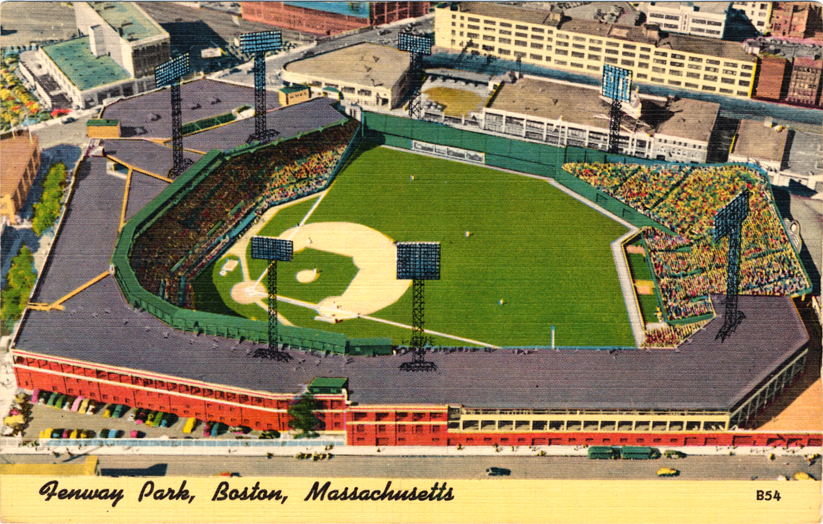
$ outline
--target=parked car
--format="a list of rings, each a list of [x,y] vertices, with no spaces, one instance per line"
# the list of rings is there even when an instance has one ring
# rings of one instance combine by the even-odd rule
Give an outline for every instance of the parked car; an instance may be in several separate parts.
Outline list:
[[[146,426],[153,427],[155,426],[155,423],[157,416],[161,413],[157,411],[151,411],[147,417],[146,421],[145,422]]]
[[[216,423],[215,423],[211,431],[210,436],[215,437],[223,433],[224,432],[223,428],[224,424],[218,422]]]
[[[192,432],[196,426],[198,420],[194,417],[190,417],[185,424],[182,432],[187,434]]]
[[[74,401],[72,404],[71,409],[72,412],[77,412],[79,409],[84,399],[82,396],[78,396]]]
[[[59,429],[56,429],[52,430],[51,438],[58,439],[56,438],[61,438],[63,430]]]
[[[58,395],[55,400],[53,406],[57,409],[61,409],[63,404],[66,400],[66,396],[63,394],[58,394]]]
[[[48,428],[42,431],[41,430],[40,437],[42,439],[50,439],[52,436],[54,430],[52,428]]]
[[[84,398],[81,403],[77,411],[79,413],[86,414],[88,409],[89,401],[89,399],[85,398]]]
[[[660,476],[667,477],[672,476],[676,476],[680,473],[679,472],[678,470],[666,467],[661,467],[661,468],[657,470],[657,475]]]
[[[793,474],[793,479],[796,480],[814,480],[810,475],[802,471],[798,471]]]
[[[89,399],[89,404],[86,413],[88,415],[92,415],[94,414],[97,407],[97,405],[94,401],[90,400]]]
[[[491,467],[486,469],[486,475],[491,476],[508,476],[511,474],[511,470],[506,468]]]
[[[49,406],[53,407],[55,402],[59,396],[56,392],[52,392],[48,397],[47,402],[46,400],[46,405]]]
[[[118,438],[120,432],[118,431],[120,430],[112,429],[110,430],[109,431],[108,438],[114,439]]]
[[[686,453],[680,451],[674,450],[665,450],[663,455],[667,458],[678,459],[684,458],[687,456]]]
[[[160,427],[164,428],[170,426],[171,424],[172,419],[173,415],[170,413],[165,413],[162,418],[160,425]]]
[[[73,429],[69,435],[70,440],[71,439],[77,439],[79,435],[79,430],[77,429]]]
[[[69,438],[70,432],[70,430],[68,429],[64,429],[62,433],[62,437],[61,438],[65,439]]]
[[[93,438],[95,433],[91,430],[82,430],[80,438],[86,439]]]
[[[104,428],[100,430],[99,435],[100,438],[109,438],[108,436],[110,431],[108,428]]]
[[[111,416],[114,405],[109,405],[104,408],[103,413],[103,415],[102,413],[103,418],[110,418]]]
[[[212,429],[212,424],[208,422],[206,422],[204,426],[203,432],[203,436],[206,437],[210,436]]]
[[[130,407],[125,405],[117,405],[117,406],[113,412],[112,415],[113,418],[118,419],[120,418],[130,410]]]
[[[66,396],[66,397],[61,407],[62,410],[66,411],[70,411],[73,405],[75,399],[71,396]]]
[[[137,413],[138,413],[143,410],[141,409],[143,408],[139,408],[135,410],[130,412],[127,418],[128,422],[134,422],[136,418]]]
[[[138,424],[144,424],[148,416],[148,412],[147,410],[143,410],[137,414],[135,418],[135,422]]]

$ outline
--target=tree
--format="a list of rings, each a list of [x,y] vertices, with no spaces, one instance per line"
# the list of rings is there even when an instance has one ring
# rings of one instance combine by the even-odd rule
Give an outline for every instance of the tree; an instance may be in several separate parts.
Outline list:
[[[27,246],[23,245],[18,253],[12,260],[9,271],[6,277],[7,282],[0,296],[0,314],[4,327],[8,328],[8,324],[14,322],[19,319],[27,304],[29,296],[36,280],[36,273],[33,267],[34,259],[33,254]]]
[[[318,436],[315,430],[321,422],[315,417],[314,412],[319,406],[311,393],[306,392],[294,403],[288,408],[287,413],[292,417],[288,424],[290,428],[302,431],[297,437],[306,437],[310,438]]]
[[[42,184],[43,190],[40,202],[33,205],[34,215],[32,222],[32,228],[36,235],[40,236],[42,233],[53,225],[59,216],[62,206],[61,201],[66,181],[67,173],[66,166],[61,162],[51,165],[45,179]]]

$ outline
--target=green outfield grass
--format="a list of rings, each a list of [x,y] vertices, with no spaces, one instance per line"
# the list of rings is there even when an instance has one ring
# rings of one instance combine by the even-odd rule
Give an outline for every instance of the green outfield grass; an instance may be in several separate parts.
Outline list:
[[[555,324],[557,345],[580,346],[633,345],[633,340],[609,245],[627,229],[549,185],[546,181],[385,148],[361,148],[339,176],[308,222],[353,222],[369,226],[396,241],[439,241],[441,245],[441,280],[426,282],[425,328],[500,346],[549,345],[551,324]],[[408,339],[408,330],[362,319],[330,324],[314,321],[314,311],[280,302],[279,312],[296,325],[344,333],[351,337],[391,336],[397,344]],[[295,225],[314,202],[306,202],[280,212],[264,227],[265,234],[274,236]],[[326,296],[340,294],[351,279],[346,271],[339,272],[331,266],[346,265],[345,261],[316,261],[329,291],[340,289]],[[411,324],[411,290],[398,301],[371,316],[406,324]],[[287,289],[286,278],[279,278],[279,294],[297,299],[313,285],[299,284]],[[223,301],[240,314],[244,313],[233,306],[228,294],[230,279],[213,275]],[[436,343],[460,346],[464,343],[437,339]],[[252,262],[252,278],[261,274]],[[238,269],[231,278],[240,278]]]

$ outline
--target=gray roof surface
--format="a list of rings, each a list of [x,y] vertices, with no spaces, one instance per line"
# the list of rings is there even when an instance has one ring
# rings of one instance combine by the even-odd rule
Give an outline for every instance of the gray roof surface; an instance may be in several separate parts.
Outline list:
[[[123,137],[155,138],[171,138],[171,106],[169,89],[166,89],[119,101],[105,108],[101,118],[120,120]],[[182,120],[184,124],[230,112],[244,105],[254,107],[254,91],[252,87],[241,86],[207,79],[185,83],[181,87]],[[267,93],[267,107],[272,109],[280,106],[275,92]],[[152,121],[149,115],[159,115],[159,119]],[[188,146],[184,137],[184,148]]]
[[[277,138],[286,138],[294,136],[300,132],[324,126],[340,120],[345,117],[331,106],[336,101],[326,98],[316,98],[316,99],[292,106],[286,107],[267,113],[267,129],[274,129],[280,133]],[[205,131],[184,137],[184,147],[206,152],[214,148],[225,150],[233,148],[245,143],[248,136],[254,132],[254,118],[249,118]]]
[[[766,127],[763,122],[747,119],[742,119],[739,124],[737,137],[734,143],[732,154],[742,156],[780,162],[783,158],[789,132],[785,127],[778,131],[775,127]]]
[[[409,54],[392,47],[369,43],[361,43],[352,46],[287,63],[282,67],[285,71],[317,78],[364,86],[383,87],[390,90],[407,71],[409,66]]]
[[[173,167],[173,152],[171,148],[152,142],[144,140],[105,140],[103,144],[105,154],[139,169],[163,176]],[[200,159],[202,155],[185,150],[183,156],[195,162]],[[186,141],[184,137],[184,147],[186,147]]]

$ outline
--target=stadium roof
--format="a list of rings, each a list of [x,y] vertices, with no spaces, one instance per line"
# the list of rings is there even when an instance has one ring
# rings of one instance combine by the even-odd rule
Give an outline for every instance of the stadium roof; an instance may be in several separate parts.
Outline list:
[[[788,130],[782,127],[779,131],[775,128],[765,126],[763,122],[747,119],[742,119],[738,128],[733,150],[731,154],[737,156],[781,162],[783,158],[788,137]]]
[[[397,84],[401,77],[405,75],[409,67],[409,54],[391,47],[368,43],[363,43],[289,63],[283,66],[285,71],[305,75],[309,77],[325,79],[363,86],[383,87],[390,89]]]
[[[507,408],[696,409],[728,409],[809,341],[802,322],[789,298],[740,296],[739,307],[747,316],[735,333],[723,343],[714,340],[725,310],[714,297],[713,301],[719,316],[677,351],[667,350],[536,350],[523,355],[510,350],[440,353],[426,356],[439,367],[437,373],[403,373],[397,368],[412,355],[384,357],[324,356],[292,351],[293,360],[286,364],[253,358],[250,354],[260,344],[176,331],[148,313],[129,306],[113,278],[105,278],[65,302],[63,311],[27,311],[14,346],[17,350],[96,365],[106,365],[258,391],[296,394],[316,377],[348,378],[350,400],[364,404],[461,404],[472,407]],[[55,300],[108,269],[119,221],[120,202],[110,195],[121,195],[126,181],[106,174],[106,159],[90,158],[82,165],[60,234],[39,280],[34,301],[46,302]],[[132,184],[128,200],[143,204],[163,189],[163,185]]]
[[[82,91],[130,79],[130,74],[107,55],[96,57],[89,51],[89,38],[85,36],[76,39],[49,45],[41,47],[43,51],[47,54],[73,85]]]
[[[89,2],[90,6],[96,11],[98,15],[127,41],[135,41],[167,34],[157,24],[132,2]]]
[[[706,55],[755,63],[757,58],[745,52],[740,43],[705,37],[668,33],[663,33],[666,37],[658,39],[647,36],[643,27],[629,27],[602,23],[591,20],[564,18],[557,29],[563,31],[615,39],[655,46],[659,49],[688,52],[699,55]],[[460,7],[462,13],[523,22],[537,25],[556,26],[549,23],[550,15],[549,10],[541,11],[494,4],[489,2],[461,2]]]

